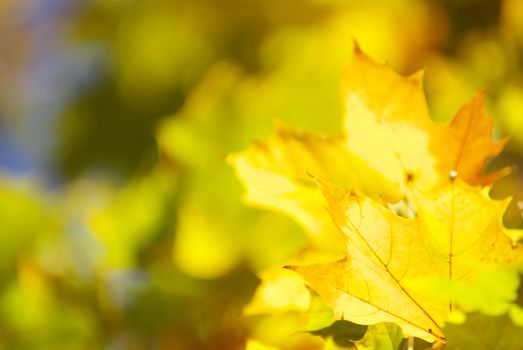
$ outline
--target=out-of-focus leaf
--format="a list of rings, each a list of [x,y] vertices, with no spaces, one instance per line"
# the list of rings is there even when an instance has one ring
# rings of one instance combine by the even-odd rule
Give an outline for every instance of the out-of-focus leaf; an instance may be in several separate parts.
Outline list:
[[[362,339],[356,342],[356,348],[359,350],[403,350],[407,349],[407,342],[402,333],[401,328],[393,324],[387,323],[383,323],[370,326]]]
[[[19,267],[19,280],[9,285],[0,299],[0,316],[5,329],[13,333],[12,338],[3,337],[0,343],[5,340],[14,348],[50,348],[62,350],[85,349],[99,348],[102,339],[101,331],[96,323],[92,310],[87,308],[60,300],[60,295],[54,292],[52,285],[38,269],[38,268],[27,262]],[[24,336],[31,333],[30,337]]]
[[[148,176],[130,183],[119,191],[112,202],[91,215],[90,220],[90,225],[97,238],[103,243],[105,250],[105,264],[114,268],[129,268],[135,266],[138,262],[140,251],[149,244],[156,237],[161,234],[162,227],[168,215],[172,215],[169,202],[172,198],[175,182],[173,174],[165,169],[158,168]]]
[[[318,330],[311,332],[313,334],[321,336],[325,338],[330,338],[340,347],[347,347],[352,343],[361,340],[367,332],[367,326],[360,325],[347,321],[342,320],[338,320],[328,327]]]
[[[234,268],[241,258],[241,253],[235,241],[229,237],[231,226],[218,215],[213,215],[194,204],[186,203],[185,207],[180,210],[173,251],[175,263],[183,270],[191,275],[203,278],[215,278],[224,274]]]
[[[175,116],[166,120],[159,128],[158,139],[162,153],[180,168],[181,186],[174,245],[174,259],[177,265],[186,272],[198,277],[209,278],[223,275],[241,261],[246,260],[256,269],[269,266],[275,262],[280,261],[303,244],[303,236],[296,227],[291,227],[292,223],[272,215],[261,215],[242,206],[238,199],[241,190],[231,170],[224,162],[224,155],[238,144],[247,135],[251,135],[259,124],[242,119],[238,114],[238,92],[248,83],[243,80],[244,75],[239,68],[229,64],[219,64],[214,67],[191,96],[182,110]],[[266,225],[275,228],[268,232]],[[228,136],[224,142],[224,135]]]
[[[280,313],[270,314],[262,316],[250,317],[246,320],[248,325],[250,338],[266,345],[272,346],[283,349],[292,347],[296,342],[300,343],[304,339],[311,339],[318,338],[302,331],[304,325],[307,321],[307,317],[301,312],[289,312],[285,313]],[[320,342],[322,345],[323,341],[313,340],[313,344]]]
[[[303,331],[315,331],[320,329],[325,328],[330,325],[335,321],[335,317],[334,313],[332,309],[325,300],[315,293],[312,293],[310,305],[307,314],[309,318],[308,322]]]
[[[299,221],[311,236],[312,244],[332,251],[335,257],[341,238],[323,208],[324,204],[321,195],[312,182],[307,172],[312,169],[330,175],[328,167],[337,168],[332,162],[324,162],[323,156],[328,156],[329,145],[336,149],[336,140],[331,142],[305,134],[299,134],[282,127],[278,131],[274,138],[266,143],[259,143],[250,150],[229,157],[229,161],[235,168],[248,190],[247,200],[252,203],[281,210],[288,213]],[[341,147],[339,157],[344,155]]]
[[[29,250],[36,240],[40,239],[47,234],[51,234],[60,231],[62,223],[61,218],[52,206],[48,205],[53,202],[33,183],[27,180],[15,180],[2,176],[0,179],[0,223],[1,227],[0,238],[0,279],[4,279],[7,274],[14,272],[15,260]]]
[[[496,111],[502,122],[501,124],[506,131],[510,133],[512,139],[519,145],[523,145],[523,119],[518,116],[523,115],[523,89],[514,85],[505,87],[501,92],[496,107]]]
[[[475,279],[471,281],[455,279],[456,280],[450,280],[446,278],[423,278],[415,283],[429,294],[442,297],[449,300],[463,311],[470,313],[473,312],[480,312],[487,315],[498,316],[505,313],[511,309],[517,296],[517,292],[520,281],[517,269],[504,266],[487,265],[483,266],[476,266],[477,275]]]
[[[253,334],[265,343],[280,347],[284,349],[291,349],[294,344],[307,340],[302,336],[306,332],[315,331],[330,326],[334,321],[334,314],[331,308],[315,293],[306,288],[301,278],[290,271],[280,268],[273,268],[261,272],[259,277],[263,280],[250,303],[244,309],[244,314],[251,317],[253,325]],[[278,335],[271,335],[266,328],[272,322],[279,328]],[[312,344],[318,343],[315,339]]]
[[[468,315],[467,320],[464,324],[458,325],[449,324],[443,329],[448,339],[448,343],[445,349],[454,350],[466,350],[470,349],[485,350],[518,350],[523,348],[523,328],[514,325],[508,316],[504,315],[496,317],[489,316],[478,313]]]
[[[278,312],[295,311],[305,312],[309,307],[311,300],[310,292],[305,286],[302,279],[298,276],[290,271],[280,268],[275,268],[262,271],[259,275],[262,282],[258,288],[255,295],[249,304],[244,308],[244,315],[252,315]]]
[[[248,340],[245,350],[327,350],[325,343],[320,337],[302,333],[303,334],[294,334],[288,337],[286,342],[278,345],[268,345],[262,342],[254,340]]]
[[[262,343],[258,342],[254,340],[249,340],[247,343],[245,350],[280,350],[276,347],[265,345]]]

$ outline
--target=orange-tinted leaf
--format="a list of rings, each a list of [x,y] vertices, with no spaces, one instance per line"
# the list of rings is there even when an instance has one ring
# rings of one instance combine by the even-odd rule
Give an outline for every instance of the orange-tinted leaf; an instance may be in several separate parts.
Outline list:
[[[451,123],[439,137],[432,138],[432,143],[431,148],[434,154],[437,154],[438,164],[438,171],[443,174],[448,174],[453,170],[457,172],[462,179],[471,184],[478,185],[485,185],[493,182],[498,177],[507,171],[505,168],[497,172],[486,176],[481,174],[487,160],[497,155],[501,152],[509,138],[505,138],[499,141],[494,141],[492,138],[493,120],[486,114],[484,107],[484,92],[481,92],[461,108]]]

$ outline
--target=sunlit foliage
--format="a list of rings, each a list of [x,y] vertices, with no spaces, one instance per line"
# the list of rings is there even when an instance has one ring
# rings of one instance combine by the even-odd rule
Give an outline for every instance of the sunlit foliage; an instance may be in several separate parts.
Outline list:
[[[420,167],[421,178],[402,177],[386,148],[371,161],[375,171],[359,177],[343,166],[363,167],[360,157],[369,155],[363,146],[356,157],[346,154],[346,135],[358,134],[360,146],[381,136],[356,123],[343,124],[346,102],[341,87],[357,41],[363,52],[405,76],[425,68],[426,118],[446,123],[481,90],[486,111],[495,117],[495,125],[482,140],[511,138],[501,156],[487,162],[487,174],[503,169],[489,196],[498,200],[514,197],[508,205],[503,219],[511,238],[517,239],[523,223],[518,202],[523,200],[523,177],[512,166],[523,165],[523,3],[517,0],[370,0],[110,0],[0,0],[0,349],[366,349],[404,349],[409,345],[400,328],[391,322],[363,326],[340,316],[319,291],[306,285],[298,274],[281,266],[327,263],[343,257],[347,252],[326,209],[327,202],[308,173],[344,186],[354,185],[373,201],[381,200],[381,195],[397,200],[410,195],[408,183],[434,182],[432,167]],[[450,349],[477,347],[477,329],[488,327],[484,341],[501,349],[520,349],[523,299],[518,267],[481,267],[475,285],[428,279],[419,287],[434,291],[430,298],[450,298],[458,305],[448,316],[449,324],[442,329]],[[500,152],[484,142],[468,142],[467,157],[474,165],[460,170],[470,185],[485,185],[494,179],[477,177],[478,163]],[[425,145],[417,130],[404,129],[397,135],[413,153]],[[230,156],[248,148],[253,140],[273,158],[254,155],[249,163]],[[258,186],[243,190],[248,178],[239,181],[231,164],[257,178]],[[387,208],[406,217],[413,213],[402,201]],[[419,105],[414,98],[401,113],[419,117]],[[279,165],[295,175],[291,181],[274,171]],[[431,345],[416,339],[415,350]],[[437,230],[436,218],[429,218],[427,225]]]

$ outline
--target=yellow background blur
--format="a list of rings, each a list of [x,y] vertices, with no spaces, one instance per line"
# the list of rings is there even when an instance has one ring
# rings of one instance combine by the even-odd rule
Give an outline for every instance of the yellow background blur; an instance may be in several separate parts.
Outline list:
[[[425,86],[433,119],[446,122],[479,90],[487,88],[487,107],[496,120],[496,136],[512,136],[506,152],[490,166],[523,165],[523,2],[516,0],[152,0],[0,0],[0,349],[243,349],[249,337],[258,341],[249,343],[250,349],[270,349],[266,344],[282,342],[298,316],[257,316],[257,305],[249,302],[255,293],[259,272],[278,264],[303,246],[305,238],[299,227],[287,217],[243,205],[241,185],[224,159],[228,153],[246,148],[252,140],[268,135],[277,119],[302,128],[335,134],[341,130],[340,75],[356,40],[366,53],[405,75],[426,68]],[[494,197],[515,196],[505,218],[506,226],[523,228],[517,202],[523,199],[523,174],[516,172],[502,180],[493,190]],[[288,288],[296,288],[296,301],[268,295],[277,310],[279,302],[301,311],[307,297],[290,275],[279,276]],[[316,349],[315,339],[286,345],[294,349]]]

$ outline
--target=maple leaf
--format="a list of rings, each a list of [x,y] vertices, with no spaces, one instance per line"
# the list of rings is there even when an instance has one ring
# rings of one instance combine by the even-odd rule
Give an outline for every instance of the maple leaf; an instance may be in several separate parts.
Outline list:
[[[340,257],[341,238],[325,209],[326,203],[310,174],[342,184],[356,184],[368,194],[377,198],[382,195],[381,191],[392,192],[396,189],[380,174],[369,168],[364,161],[353,155],[345,148],[343,137],[328,137],[294,130],[282,123],[278,123],[274,135],[263,142],[256,142],[249,150],[228,156],[228,160],[235,168],[239,177],[244,183],[247,190],[246,198],[248,202],[282,211],[295,218],[309,234],[313,246],[332,252]]]
[[[486,161],[501,152],[508,139],[497,141],[492,140],[492,121],[483,108],[483,91],[462,107],[450,124],[446,125],[435,123],[430,119],[423,89],[423,70],[407,77],[399,75],[386,66],[375,63],[356,46],[354,57],[347,66],[343,79],[343,92],[346,103],[346,115],[344,126],[347,137],[347,146],[352,153],[366,160],[371,168],[384,175],[388,180],[399,185],[405,194],[411,186],[427,190],[447,180],[448,175],[452,171],[468,183],[486,185],[493,182],[498,176],[507,173],[506,169],[490,176],[483,176],[481,173]]]
[[[450,173],[473,185],[487,185],[508,170],[485,176],[481,174],[485,161],[501,152],[507,140],[492,141],[492,121],[482,108],[483,92],[461,109],[449,125],[435,123],[429,118],[422,82],[423,71],[407,77],[399,75],[386,66],[378,64],[356,49],[343,77],[343,94],[345,101],[344,135],[332,137],[301,132],[281,124],[277,125],[274,134],[266,140],[255,143],[250,149],[229,156],[228,161],[233,165],[248,191],[247,200],[251,203],[285,211],[305,224],[306,228],[317,237],[322,235],[310,221],[325,222],[324,213],[316,209],[311,213],[311,205],[305,203],[312,195],[316,197],[309,174],[340,184],[353,186],[369,196],[393,203],[411,195],[412,189],[428,190],[447,181]],[[307,200],[299,200],[303,194]],[[325,228],[324,233],[333,231]]]
[[[492,120],[486,113],[484,106],[484,92],[480,92],[469,102],[462,107],[447,128],[448,132],[441,133],[432,139],[431,147],[438,156],[438,171],[442,174],[448,174],[453,170],[464,180],[473,185],[487,185],[492,183],[499,177],[507,174],[511,169],[504,168],[487,175],[481,174],[487,160],[499,154],[509,140],[508,136],[496,142],[491,139],[493,124]]]
[[[333,308],[337,316],[361,324],[372,324],[380,322],[395,322],[401,326],[405,334],[431,340],[445,341],[441,328],[452,306],[451,301],[428,293],[418,286],[417,281],[429,277],[463,281],[473,281],[480,265],[497,264],[512,264],[523,260],[523,247],[515,244],[505,233],[501,220],[508,201],[495,201],[489,198],[485,190],[473,187],[457,179],[444,186],[434,189],[428,193],[418,194],[414,200],[419,211],[414,219],[400,217],[378,202],[355,190],[318,180],[319,185],[328,203],[328,209],[335,224],[346,237],[346,258],[335,262],[289,267],[299,273],[310,287],[317,291]]]
[[[452,307],[452,301],[444,296],[431,294],[420,288],[420,281],[430,278],[467,282],[474,280],[478,266],[493,264],[508,264],[521,261],[522,248],[510,239],[522,234],[507,231],[500,222],[508,201],[493,201],[488,195],[488,187],[482,189],[471,185],[487,186],[506,170],[484,176],[482,172],[486,161],[501,152],[507,140],[496,141],[492,139],[492,122],[483,109],[483,92],[463,107],[449,125],[434,123],[429,116],[422,86],[423,71],[407,77],[398,75],[387,67],[376,63],[357,49],[343,77],[343,92],[346,108],[343,136],[329,137],[301,132],[280,124],[270,138],[228,158],[247,189],[246,199],[251,203],[285,212],[300,222],[308,232],[313,246],[333,252],[322,262],[304,260],[290,267],[301,275],[309,286],[330,303],[338,317],[362,324],[393,322],[399,324],[407,335],[445,342],[441,328]],[[399,216],[389,209],[397,201],[408,209],[409,218]]]

